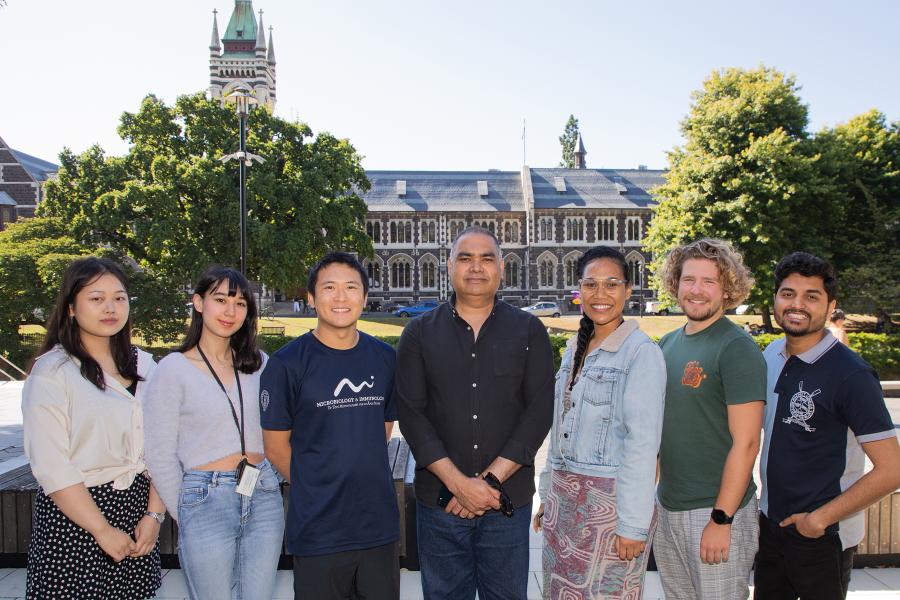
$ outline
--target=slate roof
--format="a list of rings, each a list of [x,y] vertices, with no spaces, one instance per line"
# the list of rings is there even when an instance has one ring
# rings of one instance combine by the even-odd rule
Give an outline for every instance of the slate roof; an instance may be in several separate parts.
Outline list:
[[[363,197],[370,212],[388,212],[467,211],[474,212],[525,211],[520,172],[513,171],[367,171],[366,175],[371,183],[371,188]],[[488,181],[488,197],[479,196],[477,186],[479,180]],[[406,196],[398,197],[396,190],[397,180],[406,180]]]
[[[649,191],[653,187],[664,183],[665,170],[611,169],[577,169],[555,168],[546,169],[536,168],[531,170],[535,209],[577,208],[646,208],[654,203]],[[554,177],[563,177],[566,184],[566,193],[556,192]],[[625,193],[620,193],[616,186],[617,182],[625,187]]]
[[[0,206],[17,206],[17,204],[10,195],[3,191],[0,191]]]
[[[473,212],[520,211],[527,210],[521,184],[521,174],[517,171],[366,171],[372,187],[363,197],[370,212],[390,212],[466,211]],[[530,169],[536,209],[575,208],[647,208],[654,202],[648,190],[664,182],[664,170],[613,169],[576,169],[552,168],[548,169]],[[480,179],[488,182],[488,196],[483,198],[478,195],[477,183]],[[554,177],[564,177],[566,184],[566,193],[556,192]],[[406,194],[402,197],[397,195],[396,184],[398,180],[406,181]],[[624,194],[618,191],[617,183],[625,188]]]
[[[21,165],[37,182],[43,182],[59,171],[59,166],[50,162],[10,148],[10,150]]]

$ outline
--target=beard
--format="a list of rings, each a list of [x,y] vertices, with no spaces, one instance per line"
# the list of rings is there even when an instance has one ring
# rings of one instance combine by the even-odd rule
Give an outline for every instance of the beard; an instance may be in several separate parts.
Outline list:
[[[819,320],[814,320],[811,314],[805,311],[792,310],[774,314],[776,323],[784,330],[785,334],[794,337],[800,337],[821,331],[826,326],[826,317],[824,316]],[[787,322],[786,316],[792,313],[805,315],[807,318],[805,324],[797,325],[793,325]]]
[[[721,301],[717,303],[710,302],[709,308],[702,308],[691,305],[688,299],[686,299],[680,303],[683,311],[688,320],[699,322],[707,321],[717,315],[721,310],[723,305]]]

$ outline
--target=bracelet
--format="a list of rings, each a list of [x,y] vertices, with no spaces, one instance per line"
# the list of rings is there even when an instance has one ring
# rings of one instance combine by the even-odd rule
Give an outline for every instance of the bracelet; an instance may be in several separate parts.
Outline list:
[[[144,516],[149,516],[155,520],[161,525],[165,522],[165,513],[161,512],[146,511]]]

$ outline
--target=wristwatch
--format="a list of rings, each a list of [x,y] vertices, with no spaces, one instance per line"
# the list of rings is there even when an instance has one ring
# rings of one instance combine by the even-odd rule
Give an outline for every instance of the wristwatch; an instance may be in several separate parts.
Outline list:
[[[150,516],[155,520],[161,525],[165,522],[165,513],[161,512],[146,511],[144,516]]]
[[[721,525],[725,525],[733,523],[734,518],[733,516],[729,516],[722,510],[717,508],[713,508],[711,514],[711,520],[715,523]]]

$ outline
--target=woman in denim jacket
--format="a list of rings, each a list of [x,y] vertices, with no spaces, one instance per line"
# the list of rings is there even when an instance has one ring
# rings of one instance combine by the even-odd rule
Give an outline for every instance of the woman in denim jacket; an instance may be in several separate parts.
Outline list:
[[[540,477],[541,504],[533,526],[544,529],[543,569],[545,597],[640,597],[647,563],[647,551],[655,527],[654,500],[657,457],[662,427],[666,373],[662,351],[633,321],[623,321],[622,312],[631,292],[628,267],[621,253],[606,246],[590,249],[578,262],[583,315],[576,340],[566,349],[556,381],[554,418],[547,463]]]

